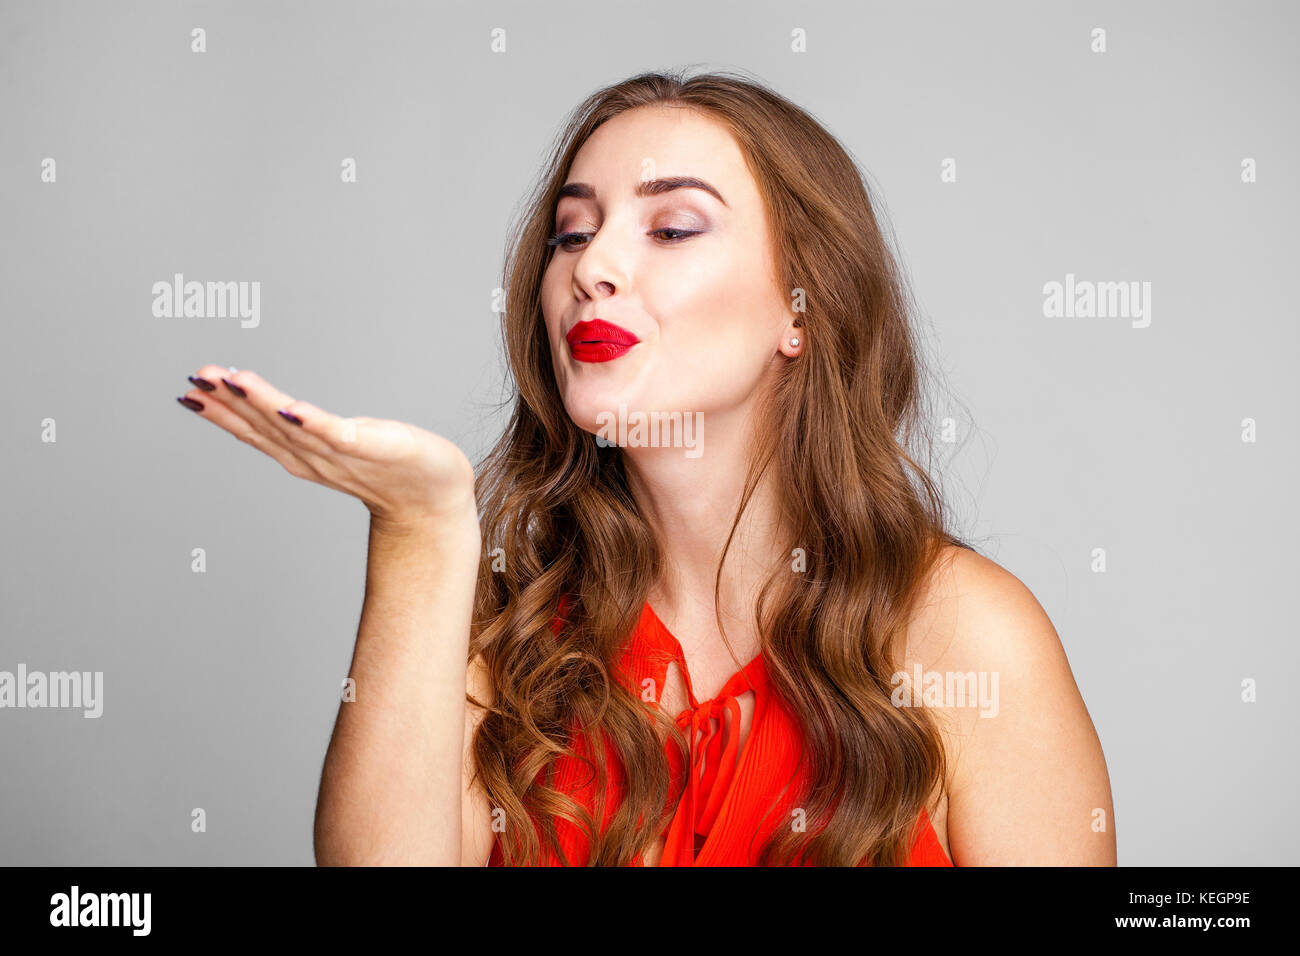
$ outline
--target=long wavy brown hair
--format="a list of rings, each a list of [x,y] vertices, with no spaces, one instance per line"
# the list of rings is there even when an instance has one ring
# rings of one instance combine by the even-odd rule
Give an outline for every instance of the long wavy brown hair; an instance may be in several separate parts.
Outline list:
[[[736,71],[698,75],[646,73],[598,91],[576,108],[511,235],[506,264],[503,338],[514,383],[510,424],[478,469],[476,488],[485,538],[468,655],[485,663],[495,697],[481,721],[472,742],[477,775],[492,805],[504,810],[508,822],[500,842],[506,864],[539,864],[545,841],[564,863],[554,821],[564,817],[590,840],[589,865],[626,865],[658,839],[670,820],[667,739],[675,742],[688,766],[687,743],[671,718],[649,706],[614,677],[617,660],[662,569],[660,544],[629,489],[623,455],[571,421],[555,381],[540,301],[557,196],[578,150],[601,124],[630,108],[657,105],[693,108],[725,125],[736,139],[765,202],[780,285],[802,302],[803,353],[785,366],[756,420],[762,424],[724,555],[760,476],[773,467],[790,536],[785,553],[803,555],[807,570],[773,572],[758,596],[755,619],[772,685],[801,727],[811,786],[797,798],[806,815],[805,833],[778,826],[761,848],[758,864],[897,865],[905,861],[920,811],[946,776],[942,738],[925,708],[896,708],[890,699],[900,640],[928,572],[946,544],[968,546],[945,531],[943,497],[909,448],[923,432],[922,358],[910,319],[914,309],[903,275],[877,222],[867,182],[847,151],[808,112]],[[608,774],[598,745],[594,761],[574,751],[575,732],[609,740],[625,771],[627,794],[602,830]],[[561,755],[585,761],[598,785],[595,816],[549,783]]]

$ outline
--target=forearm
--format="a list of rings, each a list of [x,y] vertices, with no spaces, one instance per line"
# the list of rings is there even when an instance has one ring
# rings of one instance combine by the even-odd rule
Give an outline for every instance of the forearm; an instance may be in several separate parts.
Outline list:
[[[371,519],[365,598],[350,674],[355,683],[355,701],[342,701],[323,769],[315,826],[316,857],[319,864],[411,864],[456,865],[460,863],[462,770],[468,642],[480,548],[479,528],[471,499],[465,508],[449,515],[399,528]]]

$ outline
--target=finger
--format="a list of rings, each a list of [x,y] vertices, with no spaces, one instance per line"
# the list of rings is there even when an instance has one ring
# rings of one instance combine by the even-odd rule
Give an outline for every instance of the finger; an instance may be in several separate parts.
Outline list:
[[[197,409],[187,403],[199,416],[205,418],[277,461],[292,475],[321,484],[325,483],[316,468],[289,446],[265,435],[251,424],[247,418],[238,414],[222,402],[214,399],[213,394],[197,387],[190,390],[182,397],[201,406]]]
[[[320,459],[329,459],[335,455],[335,449],[321,437],[325,412],[305,402],[298,402],[272,385],[256,373],[247,369],[222,375],[233,410],[248,413],[253,424],[269,437],[273,437]],[[303,417],[308,408],[314,410],[313,424],[309,427]],[[293,417],[286,417],[282,411]]]
[[[345,456],[365,459],[384,458],[391,447],[408,441],[407,426],[400,423],[366,417],[342,418],[305,401],[297,400],[282,392],[253,372],[245,370],[226,377],[246,392],[245,402],[250,404],[275,426],[278,435],[287,437],[296,448],[303,448],[317,455],[329,465],[340,465],[346,473],[350,471]],[[274,408],[274,414],[268,413],[268,408]]]
[[[218,402],[235,414],[245,419],[249,426],[271,441],[287,446],[288,442],[280,428],[267,420],[266,416],[247,400],[244,388],[231,380],[235,371],[215,365],[207,365],[200,369],[196,375],[190,377],[192,383],[205,392],[201,399],[206,404]]]
[[[296,426],[296,432],[320,443],[322,454],[334,457],[341,455],[356,455],[361,429],[369,426],[371,419],[363,418],[342,418],[303,400],[290,400],[282,409],[297,418],[302,424]],[[291,428],[290,435],[294,434],[295,430]]]

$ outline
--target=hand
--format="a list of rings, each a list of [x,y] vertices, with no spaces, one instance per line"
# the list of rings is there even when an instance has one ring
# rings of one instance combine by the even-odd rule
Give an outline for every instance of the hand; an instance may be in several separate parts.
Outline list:
[[[376,520],[394,529],[474,512],[474,472],[470,461],[455,444],[433,433],[399,421],[365,418],[342,418],[282,393],[254,372],[206,364],[191,379],[195,386],[177,401],[279,462],[291,475],[333,488],[361,500]]]

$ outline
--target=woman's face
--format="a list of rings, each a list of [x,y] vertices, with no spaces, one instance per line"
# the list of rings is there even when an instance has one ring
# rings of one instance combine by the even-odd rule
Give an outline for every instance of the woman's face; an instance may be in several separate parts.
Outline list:
[[[561,243],[553,249],[541,288],[541,300],[556,379],[568,413],[579,427],[594,433],[599,429],[598,414],[617,415],[623,403],[628,413],[655,411],[712,414],[727,423],[727,412],[744,408],[767,376],[800,348],[789,347],[793,316],[788,293],[776,286],[765,207],[738,147],[725,127],[694,110],[643,106],[623,113],[599,127],[577,153],[565,185],[575,194],[560,196],[553,225]],[[605,328],[585,326],[566,338],[578,323],[597,319],[619,326],[636,340],[629,349],[602,343],[619,337]],[[671,184],[682,177],[697,180],[708,187]]]

